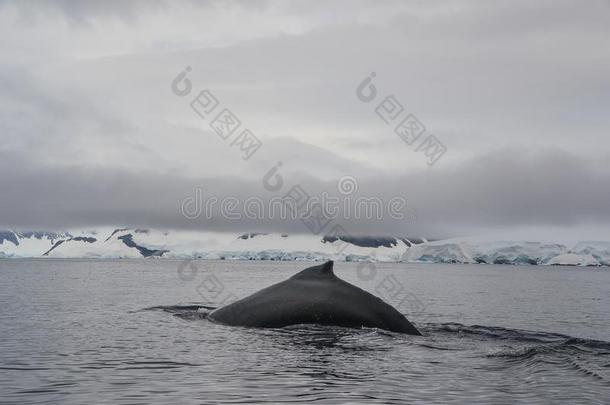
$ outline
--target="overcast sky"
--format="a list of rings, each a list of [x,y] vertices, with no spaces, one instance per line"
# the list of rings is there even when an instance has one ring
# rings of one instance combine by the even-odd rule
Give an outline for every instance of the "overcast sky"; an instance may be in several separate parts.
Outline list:
[[[198,1],[0,2],[0,227],[27,229],[58,229],[112,225],[216,230],[308,232],[298,221],[229,221],[222,218],[190,220],[180,214],[181,201],[201,186],[205,196],[267,199],[284,193],[295,183],[312,193],[335,192],[338,179],[351,175],[359,184],[354,197],[405,198],[410,215],[403,220],[386,218],[380,221],[342,220],[352,233],[449,236],[518,228],[590,232],[601,238],[610,223],[610,1],[512,1]],[[251,159],[243,160],[239,149],[213,132],[208,123],[193,111],[188,103],[206,88],[263,142]],[[404,105],[404,114],[413,113],[446,148],[446,153],[431,167],[425,154],[402,141],[374,110],[388,94]],[[373,71],[377,98],[368,104],[356,97],[357,86]],[[278,162],[285,187],[276,193],[263,187],[262,177]],[[192,92],[183,97],[173,94],[170,83],[188,66]]]

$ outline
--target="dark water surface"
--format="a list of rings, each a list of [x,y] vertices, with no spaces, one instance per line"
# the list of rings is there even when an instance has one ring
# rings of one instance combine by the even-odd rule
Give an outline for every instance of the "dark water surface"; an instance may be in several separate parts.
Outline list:
[[[359,267],[354,263],[336,263],[336,275],[379,295],[390,280],[405,287],[401,294],[388,293],[386,299],[398,307],[424,333],[423,337],[406,336],[375,330],[306,326],[269,330],[224,327],[206,320],[206,306],[214,307],[233,297],[241,297],[292,275],[311,264],[290,262],[195,262],[190,264],[169,260],[0,260],[0,403],[7,404],[171,404],[282,402],[356,403],[559,403],[610,403],[610,269],[499,266],[380,264],[375,269]]]

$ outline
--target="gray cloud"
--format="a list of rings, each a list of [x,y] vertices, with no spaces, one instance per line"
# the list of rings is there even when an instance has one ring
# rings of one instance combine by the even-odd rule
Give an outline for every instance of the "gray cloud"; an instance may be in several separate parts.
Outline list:
[[[263,221],[188,221],[179,215],[180,201],[200,185],[213,196],[266,197],[259,180],[270,167],[281,161],[286,182],[305,185],[314,194],[333,189],[338,178],[347,174],[359,179],[361,193],[387,199],[396,194],[405,197],[417,217],[408,221],[347,221],[355,233],[453,235],[519,225],[576,227],[589,224],[608,225],[607,192],[604,187],[610,177],[609,82],[610,6],[607,1],[578,2],[565,0],[556,2],[343,2],[193,2],[0,2],[0,32],[7,47],[0,56],[0,225],[21,228],[127,225],[209,229],[306,231],[299,222]],[[208,88],[265,143],[256,157],[246,162],[193,113],[187,101],[171,94],[168,83],[188,65],[195,91]],[[375,105],[362,103],[354,96],[357,83],[374,70],[380,96],[393,95],[449,148],[437,166],[427,167],[424,156],[411,150],[374,113]]]
[[[336,221],[353,234],[432,234],[446,237],[470,232],[474,229],[488,229],[518,226],[571,226],[575,224],[607,223],[610,219],[610,192],[605,186],[610,180],[608,172],[597,170],[593,164],[558,150],[529,151],[501,150],[467,161],[453,169],[427,170],[399,176],[358,177],[358,192],[350,198],[377,196],[386,202],[393,197],[403,197],[407,202],[405,220],[396,220],[384,214],[384,219],[356,219],[353,212],[347,216],[341,207]],[[9,226],[56,228],[120,224],[151,227],[241,231],[245,229],[263,231],[308,232],[299,220],[275,218],[231,220],[222,217],[218,209],[212,210],[213,218],[186,219],[180,211],[183,198],[192,196],[196,187],[203,189],[204,199],[231,197],[239,199],[241,208],[248,198],[255,197],[267,202],[270,198],[284,196],[293,185],[300,185],[312,196],[321,196],[322,192],[341,197],[337,190],[337,180],[322,181],[305,173],[279,171],[285,181],[283,188],[277,192],[269,192],[263,187],[262,178],[248,179],[232,177],[188,178],[148,173],[134,173],[108,168],[94,170],[77,167],[53,168],[39,166],[36,162],[25,162],[10,156],[1,156],[0,171],[5,174],[0,204],[13,209],[1,211],[0,222]]]

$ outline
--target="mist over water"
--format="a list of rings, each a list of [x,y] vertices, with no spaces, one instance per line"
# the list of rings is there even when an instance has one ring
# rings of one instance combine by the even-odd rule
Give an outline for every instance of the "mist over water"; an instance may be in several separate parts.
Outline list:
[[[394,274],[418,300],[417,313],[411,313],[408,304],[400,307],[423,333],[422,337],[406,336],[373,329],[350,329],[309,325],[278,329],[254,329],[227,327],[206,320],[207,312],[220,304],[197,290],[204,274],[214,274],[231,294],[240,297],[287,278],[306,267],[308,263],[203,261],[194,263],[199,270],[189,282],[177,276],[178,260],[4,260],[0,262],[1,289],[0,294],[0,404],[71,403],[125,404],[290,402],[357,403],[401,403],[419,401],[443,403],[604,403],[610,395],[610,312],[610,271],[597,269],[498,266],[378,264],[376,277]],[[377,280],[363,281],[358,276],[356,263],[336,263],[336,275],[372,292]]]

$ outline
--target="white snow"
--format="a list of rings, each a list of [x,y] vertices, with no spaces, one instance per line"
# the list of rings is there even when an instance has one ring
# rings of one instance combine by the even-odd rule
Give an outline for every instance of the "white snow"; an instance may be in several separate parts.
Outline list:
[[[410,262],[443,263],[475,263],[466,244],[454,243],[432,242],[428,242],[408,248],[402,258],[403,261]]]
[[[567,248],[561,244],[526,241],[519,242],[515,241],[495,241],[493,242],[477,242],[469,244],[474,260],[479,263],[494,264],[530,264],[532,265],[545,264],[552,258],[558,255],[565,253]]]
[[[568,253],[559,255],[551,259],[547,264],[552,265],[557,265],[580,266],[600,266],[599,262],[590,254],[581,255],[572,253]]]
[[[580,255],[591,255],[602,265],[606,266],[610,266],[610,242],[598,241],[584,241],[576,244],[571,250],[571,252]]]
[[[0,258],[39,257],[51,249],[58,240],[64,240],[47,255],[52,258],[140,258],[144,256],[137,248],[127,246],[123,238],[130,236],[135,244],[150,251],[164,251],[153,255],[165,258],[190,258],[240,260],[266,260],[321,261],[330,259],[342,261],[417,262],[424,263],[465,263],[553,265],[559,264],[579,266],[610,265],[610,241],[577,242],[570,250],[566,245],[544,241],[485,240],[474,238],[457,238],[430,242],[422,238],[424,242],[410,247],[398,238],[396,244],[390,247],[366,248],[347,243],[340,240],[324,243],[320,235],[297,235],[261,234],[243,239],[239,234],[223,232],[173,231],[124,229],[114,232],[114,228],[102,228],[92,231],[74,230],[57,234],[43,234],[36,237],[28,233],[15,232],[18,245],[6,239],[0,244]],[[74,238],[96,238],[92,243]]]

